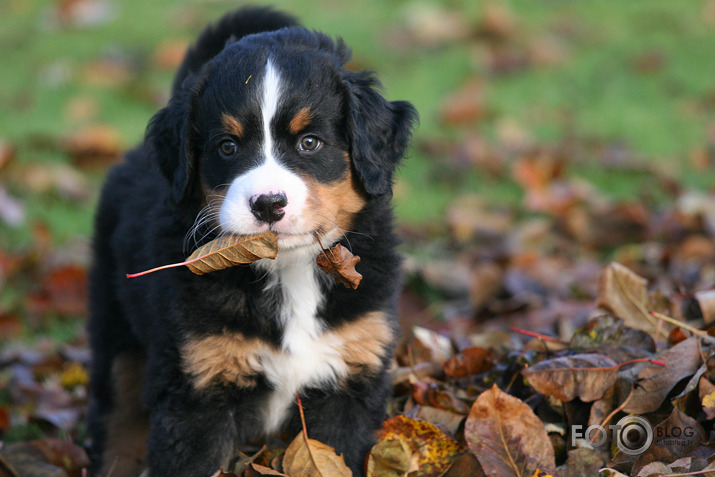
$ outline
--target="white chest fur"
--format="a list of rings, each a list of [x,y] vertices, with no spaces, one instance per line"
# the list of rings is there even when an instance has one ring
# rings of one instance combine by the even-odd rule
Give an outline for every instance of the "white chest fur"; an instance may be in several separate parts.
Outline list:
[[[342,340],[329,333],[325,334],[321,323],[315,316],[324,299],[319,282],[321,277],[314,260],[316,250],[311,246],[279,253],[278,257],[272,261],[261,261],[260,266],[268,271],[270,279],[267,288],[278,287],[282,297],[280,317],[284,326],[284,332],[281,350],[261,355],[261,364],[266,377],[275,388],[265,408],[265,431],[270,433],[278,429],[284,421],[287,411],[294,400],[296,392],[306,386],[316,386],[333,383],[348,374],[348,368],[341,353]]]

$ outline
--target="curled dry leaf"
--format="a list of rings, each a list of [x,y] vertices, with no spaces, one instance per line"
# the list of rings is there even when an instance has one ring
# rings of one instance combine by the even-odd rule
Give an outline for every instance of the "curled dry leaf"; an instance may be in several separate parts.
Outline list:
[[[451,378],[459,378],[488,371],[493,365],[491,354],[489,350],[479,347],[470,347],[465,349],[445,362],[444,365],[445,374]]]
[[[327,476],[336,477],[351,477],[352,473],[345,463],[344,458],[336,453],[333,448],[316,440],[308,438],[304,433],[300,433],[291,443],[285,452],[283,459],[283,469],[288,476],[295,477],[323,477]]]
[[[323,253],[319,254],[316,260],[318,267],[324,272],[329,274],[338,282],[349,288],[356,289],[359,285],[362,279],[362,275],[356,271],[355,267],[360,261],[360,257],[353,254],[341,244],[337,244],[329,250],[323,250]]]
[[[474,403],[465,424],[465,437],[470,451],[477,459],[487,475],[510,476],[533,476],[537,471],[554,473],[555,467],[554,449],[542,421],[537,417],[529,406],[517,398],[503,392],[495,385],[489,390],[482,393]]]
[[[278,250],[277,235],[271,231],[262,234],[243,236],[228,235],[217,238],[197,249],[183,262],[166,265],[137,273],[127,274],[127,278],[134,278],[165,269],[181,266],[186,266],[194,273],[199,275],[228,268],[240,264],[251,263],[263,258],[275,258]]]
[[[367,473],[371,476],[380,477],[385,477],[399,475],[406,475],[412,472],[419,471],[419,465],[418,463],[419,455],[411,449],[409,443],[403,438],[398,437],[389,439],[382,439],[372,448],[368,461]]]
[[[614,384],[618,376],[619,369],[614,361],[605,356],[597,354],[578,354],[573,356],[562,357],[541,361],[532,367],[522,371],[532,387],[542,394],[554,397],[562,401],[570,401],[577,397],[586,402],[594,401],[602,397],[607,390]]]

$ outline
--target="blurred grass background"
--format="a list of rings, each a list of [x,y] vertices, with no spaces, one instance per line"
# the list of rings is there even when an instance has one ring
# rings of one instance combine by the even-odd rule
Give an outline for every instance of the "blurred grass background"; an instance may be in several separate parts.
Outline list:
[[[715,3],[711,0],[676,2],[670,0],[588,1],[423,1],[284,0],[271,3],[298,16],[305,25],[345,39],[355,52],[355,66],[378,71],[389,98],[413,101],[422,117],[410,157],[404,164],[396,190],[396,209],[403,223],[420,225],[438,221],[448,203],[462,192],[475,192],[491,204],[519,202],[523,192],[504,169],[515,156],[546,147],[550,154],[565,154],[572,167],[568,170],[616,197],[659,196],[650,185],[651,167],[693,187],[710,188],[714,174],[707,161],[713,153],[715,94]],[[69,142],[88,130],[111,147],[130,147],[140,141],[148,120],[165,102],[177,54],[207,22],[243,2],[211,0],[185,2],[164,0],[3,0],[0,7],[0,140],[15,164],[58,164],[74,160]],[[2,248],[22,247],[32,240],[34,225],[43,224],[54,243],[89,235],[95,197],[106,163],[74,164],[89,181],[83,200],[70,197],[57,186],[30,190],[22,180],[2,180],[9,194],[26,210],[24,220],[12,227],[0,221]],[[103,136],[91,127],[101,124]]]

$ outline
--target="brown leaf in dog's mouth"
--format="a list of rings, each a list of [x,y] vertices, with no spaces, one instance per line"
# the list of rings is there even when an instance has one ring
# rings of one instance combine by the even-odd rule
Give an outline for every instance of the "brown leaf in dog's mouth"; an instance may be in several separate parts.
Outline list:
[[[362,275],[356,271],[355,267],[360,261],[360,257],[353,254],[341,244],[337,244],[329,250],[323,250],[316,259],[317,266],[324,272],[327,273],[340,283],[349,288],[356,289],[359,285],[362,279]]]
[[[166,265],[141,272],[127,275],[129,279],[164,269],[182,266],[186,266],[194,273],[200,275],[228,268],[240,264],[248,264],[263,258],[275,258],[278,251],[277,235],[271,231],[255,235],[228,235],[219,237],[197,249],[183,262]]]

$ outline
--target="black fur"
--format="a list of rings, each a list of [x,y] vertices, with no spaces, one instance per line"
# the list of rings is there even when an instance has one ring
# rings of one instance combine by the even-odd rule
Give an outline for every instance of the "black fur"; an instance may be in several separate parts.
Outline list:
[[[128,280],[126,274],[186,259],[185,238],[206,200],[201,186],[215,189],[256,165],[256,148],[260,138],[260,118],[251,118],[259,81],[251,78],[269,55],[287,76],[286,103],[310,105],[321,113],[314,121],[326,139],[322,154],[309,156],[281,149],[281,158],[295,171],[328,185],[345,173],[344,153],[348,153],[366,203],[341,243],[362,259],[357,268],[364,278],[356,291],[328,282],[321,284],[326,299],[316,314],[328,331],[371,312],[384,311],[394,324],[400,282],[399,263],[389,202],[393,173],[406,148],[417,113],[407,102],[388,102],[375,91],[374,75],[343,70],[351,54],[343,43],[298,27],[292,17],[266,9],[253,8],[234,11],[203,32],[180,66],[169,104],[151,119],[144,144],[127,154],[126,160],[111,171],[104,187],[95,222],[94,259],[90,280],[90,342],[93,353],[89,430],[94,471],[99,470],[107,439],[106,418],[115,410],[117,390],[111,371],[118,357],[146,356],[142,401],[151,421],[146,462],[152,476],[209,476],[235,455],[239,445],[260,436],[261,420],[259,410],[272,386],[259,375],[256,387],[249,390],[224,384],[197,391],[182,368],[180,351],[187,338],[235,331],[280,346],[284,326],[277,317],[282,299],[266,289],[266,274],[252,266],[237,266],[197,277],[183,266]],[[363,460],[382,421],[390,388],[386,370],[393,355],[386,349],[380,371],[354,376],[340,386],[301,389],[309,434],[342,452],[356,475],[363,473]],[[236,160],[226,162],[215,155],[216,127],[223,110],[244,114],[246,133]],[[291,438],[301,429],[295,404],[286,425]],[[216,236],[214,232],[200,239],[204,244]]]

